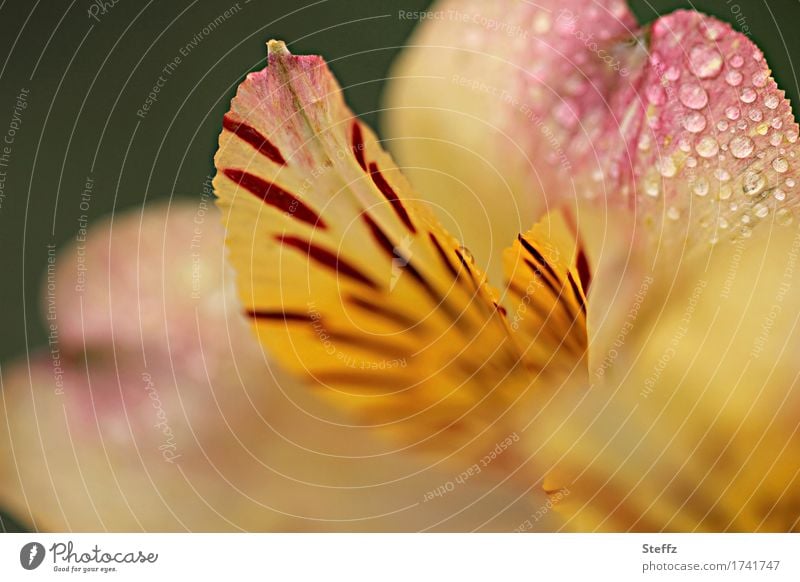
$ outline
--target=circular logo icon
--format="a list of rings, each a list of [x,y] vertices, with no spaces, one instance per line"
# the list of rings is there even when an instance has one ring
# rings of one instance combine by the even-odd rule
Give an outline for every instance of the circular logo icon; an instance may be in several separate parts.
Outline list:
[[[46,552],[44,547],[42,544],[35,542],[31,542],[25,545],[24,545],[20,552],[20,562],[23,568],[27,570],[33,570],[39,567],[42,563],[45,557]]]

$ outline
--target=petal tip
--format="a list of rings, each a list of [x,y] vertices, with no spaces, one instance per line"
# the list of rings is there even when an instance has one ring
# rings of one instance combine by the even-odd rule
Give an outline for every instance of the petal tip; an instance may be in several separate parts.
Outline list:
[[[268,56],[290,56],[291,54],[287,47],[285,42],[281,40],[271,39],[267,42]]]

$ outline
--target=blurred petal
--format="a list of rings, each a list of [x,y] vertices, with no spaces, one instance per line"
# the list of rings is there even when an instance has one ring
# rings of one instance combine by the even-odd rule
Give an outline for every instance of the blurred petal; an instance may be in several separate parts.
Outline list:
[[[320,530],[513,529],[532,510],[530,501],[504,485],[498,475],[485,471],[452,489],[444,489],[455,475],[440,471],[436,462],[388,452],[383,443],[307,394],[307,389],[286,381],[265,360],[225,276],[223,239],[218,217],[207,195],[200,204],[179,203],[131,213],[92,228],[86,246],[76,245],[55,259],[56,272],[48,274],[46,314],[52,297],[58,315],[48,319],[54,343],[28,361],[3,367],[0,397],[0,503],[37,530],[121,531]]]
[[[797,531],[800,524],[800,389],[796,354],[800,346],[800,308],[799,277],[800,235],[796,229],[760,229],[753,238],[697,255],[681,263],[676,281],[655,270],[634,304],[629,304],[625,324],[616,329],[616,342],[603,358],[602,372],[591,389],[564,390],[542,408],[531,422],[542,446],[535,451],[541,462],[552,465],[545,486],[561,499],[556,508],[567,519],[565,528],[583,531]]]

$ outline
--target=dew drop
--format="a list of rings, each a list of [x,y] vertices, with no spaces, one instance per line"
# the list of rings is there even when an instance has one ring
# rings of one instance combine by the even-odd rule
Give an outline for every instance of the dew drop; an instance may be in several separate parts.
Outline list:
[[[795,184],[796,186],[796,181],[792,178],[787,178],[785,181],[785,185],[789,188],[794,188]]]
[[[751,109],[748,114],[749,119],[754,122],[759,122],[763,119],[763,115],[761,111],[757,109]]]
[[[649,196],[654,198],[659,196],[660,190],[660,179],[655,175],[649,175],[645,180],[643,185],[645,194]]]
[[[775,117],[771,122],[771,126],[775,129],[779,129],[782,127],[783,123],[782,119],[778,117]]]
[[[707,195],[709,191],[709,181],[702,177],[698,179],[694,185],[693,190],[696,195],[703,197]]]
[[[680,76],[680,69],[674,66],[670,66],[664,73],[664,77],[669,81],[676,81]]]
[[[741,55],[737,53],[730,57],[729,63],[732,67],[736,68],[740,68],[742,67],[744,63],[744,59]]]
[[[749,104],[755,101],[757,96],[755,90],[749,87],[747,87],[742,90],[740,97],[740,100],[745,103]]]
[[[764,218],[768,215],[769,211],[768,207],[762,203],[759,203],[754,206],[754,214],[759,218]]]
[[[799,128],[795,127],[787,131],[785,135],[786,135],[786,139],[791,143],[795,143],[798,139],[798,129]]]
[[[770,109],[773,110],[777,108],[779,104],[779,100],[778,95],[770,94],[765,97],[764,102],[765,106]]]
[[[672,157],[667,157],[661,159],[658,164],[659,171],[663,177],[669,178],[675,176],[677,172],[677,168],[675,163]]]
[[[730,106],[725,109],[725,114],[728,119],[734,121],[738,119],[740,115],[740,109],[735,106]]]
[[[718,131],[723,132],[727,130],[729,126],[728,122],[724,120],[720,120],[719,122],[718,120],[717,127]]]
[[[723,168],[717,168],[714,172],[714,177],[721,182],[725,182],[729,181],[731,177],[730,173]]]
[[[702,131],[706,128],[706,118],[701,112],[693,111],[683,118],[683,125],[685,129],[696,134]]]
[[[725,184],[720,187],[719,196],[720,200],[725,200],[729,199],[732,195],[732,188],[729,184]]]
[[[720,217],[718,223],[720,228],[722,229],[726,229],[730,226],[728,222],[724,217]]]
[[[772,166],[775,171],[779,173],[785,173],[789,168],[789,164],[785,157],[777,157],[772,161]]]
[[[725,80],[730,86],[737,87],[742,83],[743,77],[742,73],[736,70],[731,70],[726,73]]]
[[[680,213],[678,209],[674,207],[670,207],[667,212],[667,217],[671,220],[675,221],[679,220],[680,216]]]
[[[707,135],[702,137],[698,142],[695,147],[696,150],[699,155],[704,158],[709,158],[715,156],[719,151],[719,143],[712,137]]]
[[[704,79],[716,77],[721,71],[723,64],[723,58],[719,51],[711,45],[701,44],[695,46],[690,50],[689,59],[691,68],[697,77]]]
[[[761,173],[750,171],[745,174],[743,182],[743,190],[746,195],[753,196],[759,193],[763,189],[766,184],[766,180]]]
[[[740,235],[744,238],[750,238],[752,235],[752,230],[753,229],[748,226],[742,226],[740,230]]]
[[[755,147],[753,142],[748,136],[737,136],[732,139],[729,145],[731,153],[733,156],[739,159],[743,159],[749,157],[753,152]]]
[[[784,201],[786,198],[786,193],[782,190],[779,188],[777,188],[773,190],[772,194],[775,199],[779,201]]]
[[[706,106],[708,102],[708,96],[706,92],[699,84],[693,83],[686,83],[681,86],[679,90],[679,99],[683,105],[691,109],[699,110]]]
[[[755,87],[763,87],[766,85],[768,78],[768,71],[759,71],[754,74],[752,78],[752,82]]]
[[[714,41],[718,40],[725,32],[725,26],[721,22],[714,20],[710,20],[705,23],[704,28],[704,33],[707,39]]]
[[[686,166],[690,168],[692,168],[696,167],[698,163],[696,159],[696,158],[689,156],[686,160]]]

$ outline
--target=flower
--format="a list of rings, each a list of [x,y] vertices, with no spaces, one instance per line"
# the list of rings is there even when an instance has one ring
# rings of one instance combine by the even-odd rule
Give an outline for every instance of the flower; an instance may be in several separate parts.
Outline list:
[[[681,10],[640,31],[622,2],[571,0],[539,3],[444,0],[435,7],[447,16],[423,24],[401,58],[387,93],[387,129],[401,166],[396,165],[371,129],[354,117],[322,57],[292,55],[282,42],[270,41],[268,67],[244,80],[223,121],[214,180],[233,275],[223,267],[222,233],[206,224],[194,205],[150,211],[115,225],[111,235],[98,228],[85,250],[93,279],[75,292],[71,260],[58,259],[48,297],[57,321],[49,352],[4,377],[2,463],[18,477],[0,481],[0,500],[51,529],[458,529],[791,531],[800,521],[797,365],[791,357],[798,345],[796,277],[800,235],[793,221],[798,129],[756,46],[715,19]]]

